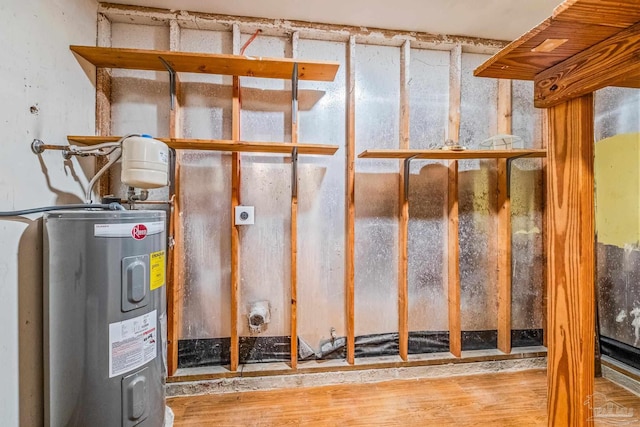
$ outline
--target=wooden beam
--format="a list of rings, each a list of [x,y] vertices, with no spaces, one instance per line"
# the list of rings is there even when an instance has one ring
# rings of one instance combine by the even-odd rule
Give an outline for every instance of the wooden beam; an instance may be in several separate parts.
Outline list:
[[[401,161],[400,168],[400,211],[398,249],[398,304],[399,334],[399,350],[400,356],[404,361],[408,360],[408,338],[409,334],[408,317],[408,281],[407,277],[408,261],[409,195],[405,193],[405,188],[408,188],[408,183],[405,183],[404,176],[409,177],[410,171],[405,171],[406,163]],[[409,149],[410,118],[409,109],[410,55],[410,41],[405,41],[401,49],[400,70],[400,120],[399,133],[400,149]]]
[[[290,310],[290,325],[291,337],[290,360],[292,369],[297,369],[298,355],[297,310],[297,261],[298,241],[297,236],[298,232],[297,228],[298,206],[297,191],[292,194],[291,203],[290,245],[290,299],[291,303]],[[292,102],[291,121],[291,144],[295,146],[298,142],[298,107],[297,102]],[[298,33],[294,32],[291,37],[292,51],[293,58],[297,58],[298,42]],[[298,181],[297,172],[294,178]],[[292,182],[292,185],[297,185],[297,182]],[[298,167],[293,165],[292,160],[292,167]]]
[[[168,376],[173,375],[178,368],[178,346],[182,324],[182,307],[184,288],[184,248],[183,227],[181,211],[181,175],[180,167],[182,156],[181,152],[176,152],[174,175],[174,186],[173,203],[170,220],[170,227],[173,245],[169,252],[169,264],[171,271],[167,288],[167,332],[168,336],[167,351],[167,359]],[[174,107],[170,112],[169,134],[171,138],[179,138],[182,134],[182,119],[181,114],[182,96],[180,82],[176,74],[176,89]],[[179,49],[180,43],[180,28],[174,19],[170,23],[170,49],[175,50]]]
[[[447,259],[448,283],[448,309],[449,343],[450,352],[456,357],[461,357],[461,329],[460,296],[459,255],[458,200],[458,164],[456,160],[449,163],[448,177],[447,218],[448,216]],[[460,125],[461,74],[461,67],[462,49],[460,45],[456,45],[450,55],[449,98],[449,114],[447,138],[455,142],[459,141]]]
[[[498,196],[497,205],[498,213],[497,218],[498,292],[498,305],[497,346],[500,351],[507,354],[511,352],[511,305],[512,285],[511,281],[512,273],[511,211],[510,206],[510,198],[508,193],[509,171],[507,159],[497,159],[497,174]],[[512,92],[511,80],[498,80],[498,134],[511,134],[512,104],[511,100]]]
[[[230,371],[237,371],[239,364],[239,344],[238,321],[240,277],[240,239],[238,226],[235,225],[235,208],[240,205],[241,189],[241,162],[240,153],[234,152],[232,156],[231,187],[231,268],[230,295]],[[240,130],[241,98],[241,93],[240,78],[234,75],[233,80],[232,115],[232,140],[240,140],[241,136]],[[233,53],[238,54],[240,50],[240,37],[241,35],[238,24],[234,24],[232,29],[233,47]]]
[[[595,251],[593,151],[594,139],[593,118],[593,96],[590,94],[553,107],[548,110],[550,135],[549,144],[547,195],[548,203],[548,295],[549,299],[548,360],[548,426],[578,426],[587,425],[592,416],[591,405],[584,405],[588,398],[593,396],[594,374],[594,279]]]
[[[345,291],[347,346],[347,362],[353,365],[355,360],[355,329],[354,320],[355,296],[354,291],[355,269],[355,239],[354,235],[355,225],[355,112],[356,104],[355,100],[356,70],[356,44],[355,37],[351,36],[349,40],[347,56],[347,108],[346,175],[346,217],[345,244],[346,248],[345,267]]]
[[[536,107],[545,108],[553,106],[579,96],[590,93],[607,86],[617,85],[634,78],[640,77],[640,66],[637,59],[640,54],[640,22],[571,57],[558,64],[539,73],[535,78],[535,84],[534,103]]]

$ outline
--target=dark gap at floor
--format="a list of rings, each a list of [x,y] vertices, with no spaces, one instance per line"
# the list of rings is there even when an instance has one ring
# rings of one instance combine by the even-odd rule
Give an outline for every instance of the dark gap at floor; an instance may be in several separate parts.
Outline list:
[[[178,344],[178,368],[225,365],[230,363],[230,338],[215,338],[180,340]],[[255,363],[286,362],[290,360],[290,337],[284,336],[263,337],[259,336],[251,336],[239,338],[240,363]],[[355,337],[355,358],[399,355],[399,337],[398,333],[364,335]],[[449,331],[411,331],[409,335],[409,354],[422,354],[449,351]],[[320,351],[315,351],[299,339],[299,360],[325,360],[346,358],[346,337],[338,337],[333,340],[327,340],[320,343]],[[462,349],[466,351],[473,350],[495,349],[497,345],[497,330],[486,330],[482,331],[462,331]],[[543,329],[525,329],[511,331],[512,347],[522,347],[543,345]]]

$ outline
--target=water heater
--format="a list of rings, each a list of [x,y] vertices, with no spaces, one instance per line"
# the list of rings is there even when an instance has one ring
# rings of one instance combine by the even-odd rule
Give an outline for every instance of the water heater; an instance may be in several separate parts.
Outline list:
[[[164,421],[165,405],[164,385],[166,374],[166,308],[165,278],[166,252],[165,211],[92,211],[53,211],[44,216],[44,341],[45,363],[45,421],[47,426],[123,426],[161,427]]]

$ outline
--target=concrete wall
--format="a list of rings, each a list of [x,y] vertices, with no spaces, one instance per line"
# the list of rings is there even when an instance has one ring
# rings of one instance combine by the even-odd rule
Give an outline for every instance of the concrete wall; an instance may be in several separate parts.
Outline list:
[[[84,70],[69,50],[69,44],[95,45],[97,6],[96,0],[2,0],[0,4],[0,49],[3,55],[0,73],[2,80],[0,87],[0,211],[58,204],[80,202],[88,177],[92,174],[92,162],[64,162],[59,152],[48,152],[39,157],[30,152],[32,138],[39,138],[51,144],[64,144],[66,134],[93,134],[95,101],[94,72],[89,68]],[[0,417],[2,426],[38,426],[43,424],[42,311],[41,225],[37,215],[0,220],[0,324],[3,330],[0,345],[0,365],[2,369],[2,384],[0,388]]]

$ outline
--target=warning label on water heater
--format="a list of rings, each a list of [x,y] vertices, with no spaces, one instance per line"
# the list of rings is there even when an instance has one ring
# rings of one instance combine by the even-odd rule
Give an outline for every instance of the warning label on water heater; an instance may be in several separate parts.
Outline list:
[[[120,322],[112,323],[109,326],[109,378],[117,376],[128,372],[142,366],[152,360],[157,356],[157,342],[158,338],[157,321],[157,311],[155,310],[149,313],[135,318]]]
[[[150,253],[150,290],[154,290],[161,287],[165,284],[165,250],[155,252]]]

